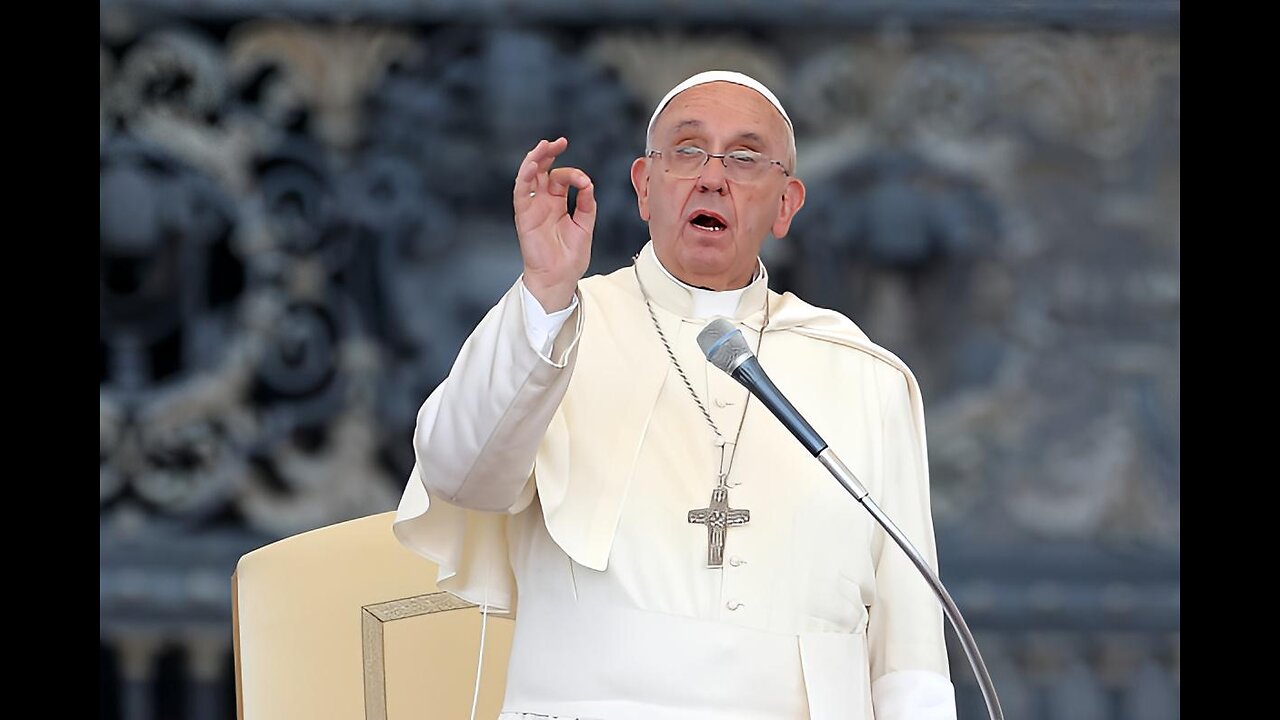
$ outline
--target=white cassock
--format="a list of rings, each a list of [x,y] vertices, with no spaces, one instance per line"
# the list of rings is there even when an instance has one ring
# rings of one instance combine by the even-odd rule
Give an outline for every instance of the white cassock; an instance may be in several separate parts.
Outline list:
[[[672,277],[657,261],[650,242],[631,267],[581,280],[572,307],[548,317],[519,281],[485,317],[461,349],[451,372],[422,405],[414,437],[416,461],[393,526],[402,544],[440,565],[439,587],[478,604],[518,613],[502,718],[543,717],[618,720],[954,719],[940,605],[911,562],[872,518],[745,388],[707,362],[694,340],[712,314],[733,316],[771,377],[936,570],[923,411],[917,380],[899,359],[870,341],[847,317],[768,290],[764,268],[746,289],[722,293],[693,289]],[[749,523],[727,528],[722,568],[708,569],[708,527],[688,522],[689,511],[707,507],[723,460],[715,435],[666,353],[645,304],[641,283],[673,352],[728,445],[730,507],[750,510]]]

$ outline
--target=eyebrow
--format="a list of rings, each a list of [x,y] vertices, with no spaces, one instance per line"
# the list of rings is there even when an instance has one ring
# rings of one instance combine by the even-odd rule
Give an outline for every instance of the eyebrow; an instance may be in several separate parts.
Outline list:
[[[671,133],[676,134],[687,128],[701,129],[703,126],[703,122],[695,119],[687,119],[679,122],[672,128]],[[762,136],[754,132],[749,131],[738,134],[733,140],[748,140],[763,146],[767,144]]]
[[[692,127],[701,128],[703,124],[701,121],[694,119],[687,119],[679,122],[672,128],[671,133],[677,134],[688,127]]]

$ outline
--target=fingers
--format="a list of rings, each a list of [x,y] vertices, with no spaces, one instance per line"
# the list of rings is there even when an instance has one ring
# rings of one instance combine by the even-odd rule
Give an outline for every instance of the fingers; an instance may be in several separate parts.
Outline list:
[[[597,207],[592,179],[582,169],[571,167],[552,168],[554,161],[568,148],[567,138],[561,137],[553,141],[541,140],[526,156],[518,170],[513,194],[518,227],[545,222],[558,216],[564,219],[569,188],[573,187],[579,190],[571,222],[585,230],[589,236],[594,227]],[[555,205],[548,205],[549,198],[557,198]]]
[[[567,196],[568,187],[572,186],[582,190],[592,185],[590,177],[583,171],[577,168],[554,168],[548,175],[548,180],[546,186],[547,191],[554,196]]]
[[[572,220],[590,235],[593,231],[596,218],[597,204],[594,195],[594,185],[590,183],[580,189],[577,196],[575,209]]]
[[[513,193],[514,199],[518,202],[525,198],[532,197],[531,193],[535,193],[541,185],[545,185],[545,176],[538,171],[537,163],[527,155],[518,170]]]
[[[555,159],[567,149],[568,143],[567,138],[561,137],[553,141],[542,140],[527,154],[522,162],[517,174],[514,192],[516,199],[544,189],[546,177]]]
[[[567,149],[568,142],[563,136],[553,141],[541,140],[528,155],[538,164],[538,171],[544,173],[549,171],[555,159]]]

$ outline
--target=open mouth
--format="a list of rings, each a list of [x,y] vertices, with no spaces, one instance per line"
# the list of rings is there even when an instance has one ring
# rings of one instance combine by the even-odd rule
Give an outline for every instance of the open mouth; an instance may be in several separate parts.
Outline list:
[[[727,229],[727,224],[724,219],[714,213],[700,212],[693,215],[689,221],[690,224],[699,229],[711,232],[720,232]]]

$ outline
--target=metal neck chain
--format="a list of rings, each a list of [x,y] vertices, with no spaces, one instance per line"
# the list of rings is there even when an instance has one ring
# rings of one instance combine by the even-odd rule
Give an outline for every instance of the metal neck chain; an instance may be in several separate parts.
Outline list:
[[[681,378],[690,395],[702,413],[708,424],[721,442],[725,442],[724,437],[720,432],[704,406],[675,356],[659,324],[648,297],[645,297],[646,305],[659,337],[663,344],[671,361]]]
[[[717,427],[676,357],[662,329],[653,309],[651,299],[639,278],[638,269],[633,265],[639,287],[644,298],[646,306],[656,331],[669,357],[690,395],[719,441],[722,452],[727,441]],[[769,305],[766,289],[764,322],[761,328],[756,350],[757,358],[761,347],[764,333],[769,321]],[[750,403],[751,397],[749,393],[734,442],[734,456],[730,458],[730,469],[736,453],[738,441],[745,423],[746,405]],[[724,485],[730,470],[726,469],[719,476],[719,484]]]

